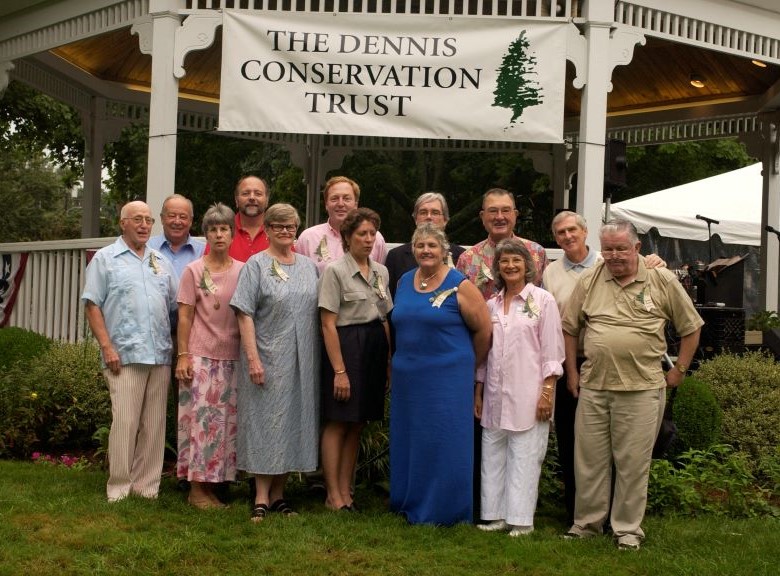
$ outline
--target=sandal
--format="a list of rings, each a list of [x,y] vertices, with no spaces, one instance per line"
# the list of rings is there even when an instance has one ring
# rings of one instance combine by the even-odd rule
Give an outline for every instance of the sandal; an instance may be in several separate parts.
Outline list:
[[[255,523],[261,522],[266,516],[269,510],[268,505],[261,503],[259,504],[254,504],[253,508],[251,513],[250,520]]]
[[[293,516],[298,514],[295,511],[285,499],[279,499],[272,503],[270,507],[270,511],[279,513],[286,516]]]

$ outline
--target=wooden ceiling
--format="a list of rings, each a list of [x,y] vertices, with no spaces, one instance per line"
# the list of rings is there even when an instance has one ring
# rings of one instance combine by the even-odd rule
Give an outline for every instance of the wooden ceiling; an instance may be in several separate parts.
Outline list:
[[[617,66],[613,73],[613,89],[608,98],[608,112],[617,114],[742,99],[763,94],[780,79],[780,67],[771,65],[763,69],[744,58],[648,37],[646,46],[637,46],[630,66]],[[130,34],[127,28],[66,45],[57,49],[53,53],[94,76],[103,80],[149,88],[151,75],[151,57],[140,52],[137,37]],[[219,30],[214,44],[208,49],[190,53],[185,63],[186,75],[180,82],[180,91],[183,97],[218,99],[220,86],[221,48],[221,34]],[[567,62],[567,83],[565,103],[565,118],[579,116],[581,91],[573,88],[574,67]],[[702,88],[695,88],[689,83],[693,74],[700,76],[706,85]]]

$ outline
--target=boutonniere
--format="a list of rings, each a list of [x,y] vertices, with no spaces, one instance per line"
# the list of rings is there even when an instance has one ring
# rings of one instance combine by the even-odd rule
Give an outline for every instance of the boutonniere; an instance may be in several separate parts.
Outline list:
[[[525,302],[523,309],[523,313],[525,313],[531,319],[540,317],[541,311],[540,307],[534,300],[532,295],[529,295]]]
[[[374,277],[373,288],[377,293],[380,299],[386,299],[386,291],[383,285],[382,279],[379,275],[375,273]]]
[[[149,259],[149,266],[153,271],[154,275],[159,275],[161,272],[161,268],[157,257],[155,253],[151,252]]]
[[[289,280],[289,276],[286,272],[281,266],[277,259],[275,257],[272,261],[271,270],[271,275],[279,278],[285,282]]]
[[[639,305],[649,312],[653,310],[655,306],[651,296],[645,287],[637,294],[635,299]]]
[[[329,249],[328,250],[327,240],[325,236],[323,236],[316,250],[315,249],[315,254],[318,256],[320,261],[326,261],[330,260]]]
[[[458,292],[458,286],[452,288],[441,291],[437,291],[433,293],[429,300],[434,308],[440,308],[446,299],[452,294]]]
[[[494,279],[491,271],[489,267],[488,268],[483,260],[480,264],[480,268],[478,273],[476,277],[476,285],[480,286],[484,284],[489,281],[493,281]]]
[[[203,290],[205,294],[211,294],[215,296],[215,301],[213,305],[214,309],[218,310],[220,307],[220,300],[216,295],[218,288],[216,284],[214,283],[208,268],[204,266],[203,272],[199,286],[199,288]]]

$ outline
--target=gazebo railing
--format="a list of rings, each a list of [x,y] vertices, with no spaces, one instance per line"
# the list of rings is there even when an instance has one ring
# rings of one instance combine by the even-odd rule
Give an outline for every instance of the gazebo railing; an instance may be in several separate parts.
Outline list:
[[[16,301],[7,326],[14,326],[33,331],[54,339],[76,342],[84,339],[89,331],[85,323],[84,308],[80,298],[84,285],[89,250],[96,250],[113,242],[115,238],[95,238],[89,239],[42,242],[32,242],[0,244],[0,253],[28,253],[25,271],[20,283]]]

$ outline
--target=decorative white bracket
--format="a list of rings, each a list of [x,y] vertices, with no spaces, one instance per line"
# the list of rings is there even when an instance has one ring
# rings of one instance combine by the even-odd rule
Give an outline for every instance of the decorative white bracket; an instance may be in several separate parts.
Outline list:
[[[619,65],[627,65],[632,61],[634,50],[636,45],[646,45],[646,39],[644,34],[629,30],[621,26],[613,30],[610,40],[610,63],[609,76],[611,79],[614,68]],[[613,88],[612,82],[610,81],[607,88],[607,92],[611,92]]]
[[[220,12],[215,14],[191,14],[184,21],[181,27],[176,29],[174,55],[174,76],[179,80],[187,74],[184,68],[184,61],[188,53],[195,50],[204,50],[213,44],[217,28],[222,24],[222,14]]]
[[[610,37],[609,62],[609,77],[611,78],[612,72],[616,66],[629,64],[633,57],[634,48],[637,44],[644,45],[646,41],[644,34],[629,30],[621,26],[613,27]],[[587,39],[574,24],[569,24],[567,40],[567,59],[574,64],[576,73],[572,86],[577,89],[582,89],[586,83],[588,76],[588,61],[587,57],[588,45]],[[607,84],[607,91],[611,92],[613,88],[611,81]]]
[[[151,16],[146,16],[131,26],[131,33],[139,36],[139,48],[142,54],[151,55],[153,46],[153,28]]]
[[[0,97],[4,92],[9,84],[10,78],[10,72],[14,69],[15,65],[12,61],[4,61],[0,63]]]
[[[577,89],[583,89],[587,75],[587,41],[575,24],[570,23],[567,30],[567,51],[566,58],[574,64],[576,74],[573,83],[573,87]]]

